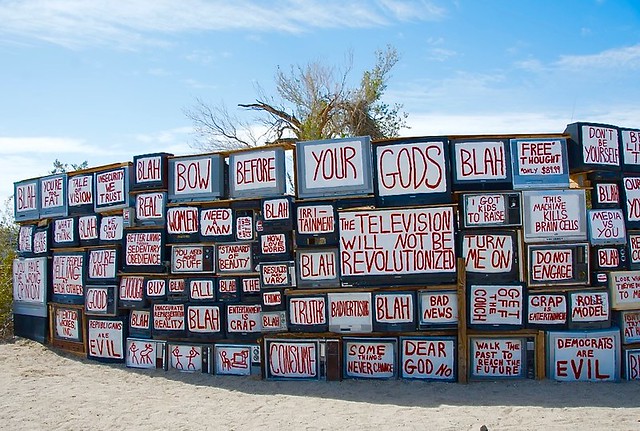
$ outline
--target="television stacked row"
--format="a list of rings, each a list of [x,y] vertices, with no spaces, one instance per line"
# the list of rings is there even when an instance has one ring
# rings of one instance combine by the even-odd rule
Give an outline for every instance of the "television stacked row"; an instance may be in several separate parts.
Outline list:
[[[520,378],[529,374],[528,328],[548,328],[549,375],[559,379],[596,380],[619,378],[620,348],[618,329],[599,335],[576,330],[582,325],[604,326],[599,312],[608,308],[608,294],[590,281],[589,254],[599,243],[597,226],[610,227],[602,215],[587,226],[587,188],[570,188],[569,171],[586,172],[573,155],[579,147],[597,167],[610,160],[611,140],[596,141],[597,150],[590,150],[590,141],[577,134],[406,138],[370,143],[368,137],[298,143],[295,148],[296,200],[286,194],[285,147],[267,147],[238,152],[179,157],[161,153],[134,157],[133,162],[16,183],[16,219],[21,222],[21,257],[14,266],[16,333],[43,340],[46,333],[47,301],[51,299],[51,339],[84,346],[90,358],[124,361],[131,366],[156,366],[230,374],[248,374],[261,368],[266,378],[412,378],[456,380],[457,256],[464,257],[468,280],[468,327],[479,330],[470,337],[470,376],[476,378]],[[625,149],[624,131],[612,128],[624,137],[614,141],[619,155]],[[624,246],[603,247],[611,242],[608,237],[602,247],[628,256]],[[568,127],[601,129],[612,127],[579,123]],[[34,248],[51,234],[52,247]],[[93,226],[94,237],[83,237],[87,226]],[[255,340],[264,336],[262,355]],[[627,269],[602,265],[602,271]]]

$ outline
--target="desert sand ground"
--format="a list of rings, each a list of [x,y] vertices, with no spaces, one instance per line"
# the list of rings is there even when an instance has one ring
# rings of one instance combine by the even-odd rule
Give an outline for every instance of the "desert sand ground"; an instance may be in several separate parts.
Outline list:
[[[122,365],[109,365],[89,360],[24,339],[0,343],[0,429],[13,430],[234,430],[275,429],[280,430],[353,429],[480,430],[483,424],[490,430],[640,430],[640,382],[602,383],[561,383],[550,381],[530,381],[473,382],[467,385],[413,381],[357,381],[327,382],[263,381],[256,377],[219,376],[129,369]]]

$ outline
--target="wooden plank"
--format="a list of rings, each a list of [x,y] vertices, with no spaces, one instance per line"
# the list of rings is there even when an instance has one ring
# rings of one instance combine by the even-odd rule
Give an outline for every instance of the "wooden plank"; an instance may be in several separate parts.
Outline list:
[[[466,273],[465,262],[463,258],[458,258],[457,263],[457,285],[458,307],[458,329],[457,340],[458,354],[457,358],[458,378],[458,382],[464,384],[468,383],[468,366],[469,362],[468,347],[467,324],[466,301]]]
[[[538,331],[535,342],[535,366],[536,370],[535,374],[537,380],[541,380],[546,378],[546,371],[545,338],[545,331]]]

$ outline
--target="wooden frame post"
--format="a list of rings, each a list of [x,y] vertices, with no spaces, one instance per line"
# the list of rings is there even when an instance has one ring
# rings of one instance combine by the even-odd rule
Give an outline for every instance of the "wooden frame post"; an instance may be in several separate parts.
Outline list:
[[[466,301],[466,273],[465,262],[463,258],[457,258],[457,290],[458,308],[457,355],[457,368],[458,382],[464,384],[468,383],[468,347],[467,324]]]

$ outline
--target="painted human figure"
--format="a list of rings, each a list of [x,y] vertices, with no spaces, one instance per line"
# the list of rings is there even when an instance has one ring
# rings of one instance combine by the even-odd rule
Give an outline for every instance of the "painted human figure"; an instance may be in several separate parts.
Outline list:
[[[134,342],[132,342],[129,348],[129,351],[131,355],[130,357],[131,363],[136,364],[140,364],[140,360],[137,355],[138,349],[139,351],[137,344]]]
[[[145,349],[140,351],[140,359],[141,363],[148,364],[152,364],[152,360],[150,356],[151,352],[155,349],[153,349],[153,345],[151,343],[147,343],[146,345],[145,343]]]
[[[195,371],[196,369],[195,363],[194,365],[193,363],[193,359],[198,356],[200,355],[200,354],[195,347],[192,347],[189,353],[186,357],[188,358],[188,369],[191,369],[192,366]]]
[[[183,370],[184,368],[183,364],[180,362],[180,358],[183,356],[180,352],[180,350],[179,346],[175,346],[175,347],[172,351],[172,353],[175,359],[174,367],[177,369]]]

